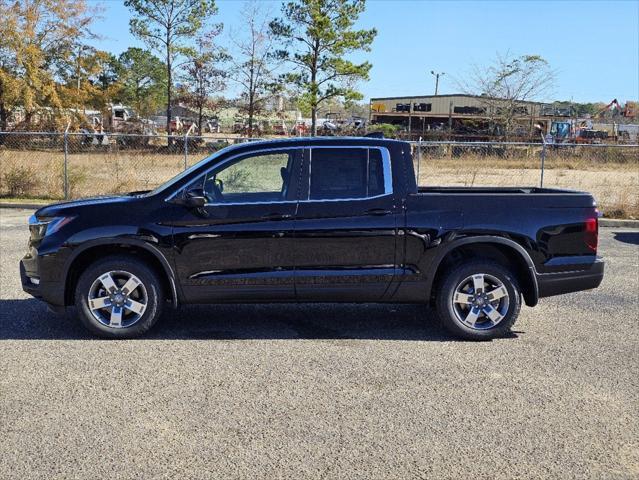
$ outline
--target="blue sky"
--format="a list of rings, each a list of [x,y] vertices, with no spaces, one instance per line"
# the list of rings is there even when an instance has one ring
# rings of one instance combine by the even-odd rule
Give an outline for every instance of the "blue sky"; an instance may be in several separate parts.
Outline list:
[[[368,0],[366,13],[360,18],[359,27],[377,27],[378,33],[371,53],[355,57],[368,59],[373,65],[370,81],[359,85],[366,98],[389,96],[431,94],[434,90],[434,78],[428,73],[432,70],[447,72],[440,80],[440,93],[452,93],[459,91],[453,78],[462,79],[472,66],[487,64],[500,52],[508,51],[514,54],[538,54],[546,58],[557,73],[556,85],[550,99],[580,101],[610,101],[613,97],[622,102],[639,99],[639,1],[446,1],[404,0]],[[120,0],[91,1],[103,7],[102,18],[96,22],[95,30],[103,38],[93,43],[98,47],[117,54],[134,45],[143,46],[129,34],[128,23],[130,15]],[[224,22],[226,31],[230,27],[239,28],[242,0],[218,0],[219,13],[215,22]],[[266,7],[278,14],[281,3],[262,0]]]

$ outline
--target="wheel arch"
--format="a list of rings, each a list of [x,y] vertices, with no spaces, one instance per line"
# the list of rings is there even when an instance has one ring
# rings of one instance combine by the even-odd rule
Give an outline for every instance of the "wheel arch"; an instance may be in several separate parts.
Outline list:
[[[166,257],[156,248],[140,240],[132,239],[115,238],[113,239],[102,239],[90,242],[75,251],[66,263],[64,273],[64,299],[65,305],[72,305],[76,285],[81,272],[90,264],[109,255],[118,254],[126,254],[138,257],[146,261],[158,274],[163,284],[164,289],[170,296],[172,306],[177,307],[179,298],[174,272]]]
[[[426,288],[427,298],[431,299],[440,284],[447,266],[458,263],[468,258],[484,258],[496,261],[512,269],[514,265],[514,272],[519,282],[526,305],[533,307],[538,303],[539,293],[535,266],[530,256],[523,247],[511,239],[492,236],[477,236],[464,238],[450,242],[433,260],[429,268],[435,273],[428,278]]]

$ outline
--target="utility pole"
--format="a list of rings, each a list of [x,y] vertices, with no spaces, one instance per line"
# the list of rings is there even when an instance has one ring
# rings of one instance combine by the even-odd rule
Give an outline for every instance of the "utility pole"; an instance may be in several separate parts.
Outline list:
[[[431,74],[436,77],[435,94],[436,95],[438,95],[438,91],[439,77],[445,75],[445,72],[436,72],[432,70],[431,69]]]

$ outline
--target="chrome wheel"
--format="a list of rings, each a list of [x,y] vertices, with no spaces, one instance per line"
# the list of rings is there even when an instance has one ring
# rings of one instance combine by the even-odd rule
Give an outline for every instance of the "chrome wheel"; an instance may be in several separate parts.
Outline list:
[[[147,308],[148,300],[147,290],[141,281],[134,275],[125,271],[109,271],[99,276],[90,287],[87,300],[90,312],[94,318],[104,325],[113,328],[124,328],[129,327],[139,321]]]
[[[482,330],[493,328],[502,321],[508,311],[509,303],[509,297],[507,289],[501,281],[492,275],[481,273],[477,273],[462,280],[457,286],[451,298],[453,310],[458,320],[466,326],[473,329]]]

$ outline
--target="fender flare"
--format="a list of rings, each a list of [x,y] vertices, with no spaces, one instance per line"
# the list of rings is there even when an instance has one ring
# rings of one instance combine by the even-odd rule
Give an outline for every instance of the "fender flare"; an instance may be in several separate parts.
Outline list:
[[[66,298],[67,281],[71,267],[76,259],[84,252],[94,247],[102,245],[123,245],[130,246],[142,249],[149,253],[158,260],[162,267],[170,285],[173,301],[173,307],[177,308],[179,301],[178,291],[175,273],[173,268],[163,253],[156,247],[140,239],[127,237],[110,237],[91,240],[84,243],[79,248],[75,249],[66,261],[63,268],[64,288],[64,298]]]
[[[518,243],[510,239],[497,236],[483,235],[461,238],[442,245],[437,254],[431,262],[428,268],[434,274],[429,276],[426,281],[426,290],[427,298],[431,297],[435,274],[445,257],[452,251],[461,246],[481,243],[502,245],[510,248],[516,252],[524,261],[527,266],[528,280],[531,287],[530,295],[524,297],[528,306],[534,306],[538,303],[539,295],[539,288],[537,280],[537,275],[535,266],[528,252]]]

